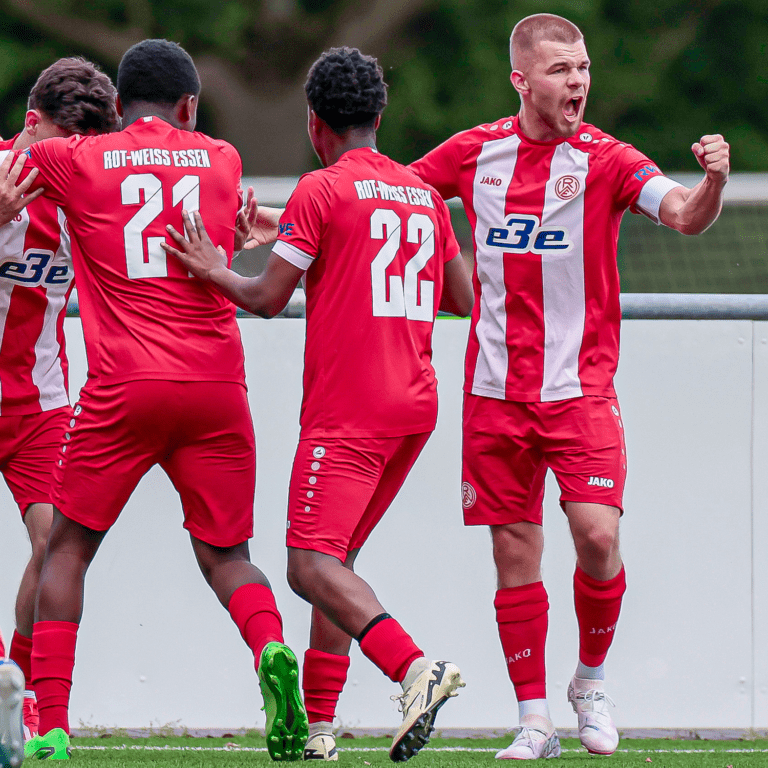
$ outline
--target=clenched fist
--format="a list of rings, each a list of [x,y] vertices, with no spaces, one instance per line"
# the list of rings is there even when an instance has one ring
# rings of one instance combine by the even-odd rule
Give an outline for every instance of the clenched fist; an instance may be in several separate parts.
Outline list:
[[[728,179],[729,169],[729,145],[724,139],[722,135],[704,135],[698,142],[692,145],[692,150],[700,164],[710,179],[724,185]]]

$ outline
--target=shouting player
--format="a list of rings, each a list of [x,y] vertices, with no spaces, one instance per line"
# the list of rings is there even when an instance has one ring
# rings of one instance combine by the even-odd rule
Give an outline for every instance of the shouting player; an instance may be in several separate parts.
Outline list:
[[[11,139],[0,142],[0,156],[10,198],[3,201],[13,219],[0,229],[0,469],[21,512],[32,546],[32,554],[21,581],[15,607],[16,629],[10,642],[9,657],[20,666],[25,678],[24,721],[26,739],[37,734],[37,712],[31,679],[31,659],[34,601],[53,512],[51,500],[51,477],[64,429],[71,416],[67,384],[67,362],[64,343],[63,322],[73,277],[69,239],[61,209],[49,198],[36,199],[42,190],[22,198],[34,175],[15,187],[16,169],[10,170],[14,150],[22,150],[48,137],[109,133],[119,128],[114,88],[108,76],[82,58],[62,58],[43,71],[31,91],[23,131]]]
[[[288,518],[288,580],[294,590],[314,606],[310,643],[304,664],[304,689],[311,730],[304,758],[337,759],[331,727],[337,700],[346,678],[352,637],[359,641],[362,652],[392,680],[402,684],[403,721],[389,751],[393,761],[406,761],[427,743],[438,708],[464,684],[454,663],[429,661],[397,621],[386,612],[369,585],[352,571],[358,552],[395,497],[433,429],[437,414],[436,380],[431,363],[431,337],[437,308],[466,316],[472,307],[472,291],[444,201],[414,174],[376,151],[376,133],[386,101],[386,86],[377,60],[348,47],[325,52],[311,67],[305,87],[309,105],[309,136],[324,169],[302,176],[281,219],[279,237],[262,276],[248,279],[233,273],[205,235],[201,216],[185,220],[188,242],[172,229],[178,250],[162,246],[179,257],[191,271],[216,285],[226,297],[253,313],[271,316],[284,306],[300,279],[306,275],[307,329],[300,439],[290,484]]]
[[[194,132],[200,82],[192,59],[178,44],[148,39],[126,51],[118,69],[118,106],[123,118],[123,131],[105,136],[47,140],[28,149],[46,196],[64,210],[72,236],[73,256],[90,374],[64,434],[54,472],[54,518],[39,587],[33,637],[32,671],[40,712],[40,734],[25,746],[25,754],[66,759],[68,752],[68,705],[86,572],[103,539],[144,473],[158,463],[181,495],[185,521],[200,569],[254,654],[266,705],[268,750],[275,760],[300,758],[307,732],[306,715],[301,702],[296,658],[282,642],[282,621],[265,575],[249,562],[248,541],[252,534],[255,473],[255,441],[245,388],[243,351],[232,305],[211,287],[193,278],[175,259],[168,259],[159,246],[168,223],[181,223],[181,208],[205,211],[212,232],[231,258],[240,199],[241,160],[233,146]]]
[[[561,749],[550,717],[545,690],[545,645],[549,599],[541,578],[543,490],[547,468],[554,470],[576,550],[574,588],[580,640],[577,668],[567,696],[578,716],[580,741],[591,753],[610,754],[617,748],[618,735],[608,711],[603,666],[619,616],[626,581],[618,543],[626,465],[623,426],[613,383],[618,360],[620,316],[617,242],[621,217],[627,208],[686,234],[700,234],[718,217],[729,168],[729,148],[720,135],[706,135],[691,147],[706,176],[691,190],[670,180],[644,154],[582,121],[590,85],[590,62],[581,31],[567,19],[540,13],[519,21],[510,38],[511,81],[522,102],[519,113],[456,135],[412,165],[414,171],[447,198],[460,196],[474,231],[476,296],[466,360],[463,460],[463,504],[466,525],[490,525],[498,580],[495,606],[501,644],[518,700],[521,728],[499,758],[526,759],[557,756]]]

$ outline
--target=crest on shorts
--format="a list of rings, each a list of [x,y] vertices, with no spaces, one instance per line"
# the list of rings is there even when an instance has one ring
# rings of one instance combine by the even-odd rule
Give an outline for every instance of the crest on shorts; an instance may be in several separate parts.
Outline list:
[[[464,509],[470,509],[476,502],[477,498],[477,494],[473,486],[467,482],[462,482],[462,505]]]
[[[571,175],[564,175],[557,180],[554,187],[556,195],[561,199],[565,200],[573,198],[579,191],[580,187],[580,183],[578,179]]]

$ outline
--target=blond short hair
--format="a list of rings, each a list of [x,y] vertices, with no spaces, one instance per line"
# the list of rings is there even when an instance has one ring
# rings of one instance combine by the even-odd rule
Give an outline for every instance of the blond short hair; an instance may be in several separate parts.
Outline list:
[[[543,40],[572,44],[584,39],[582,33],[576,25],[564,18],[553,14],[541,13],[528,16],[520,21],[514,28],[510,38],[510,62],[513,70],[518,69],[521,56],[524,52],[532,50],[537,43]]]

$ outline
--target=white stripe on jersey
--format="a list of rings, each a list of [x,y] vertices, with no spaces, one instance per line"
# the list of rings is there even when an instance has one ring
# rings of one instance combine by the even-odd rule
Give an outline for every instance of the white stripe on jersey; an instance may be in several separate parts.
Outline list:
[[[0,340],[2,340],[9,308],[10,304],[11,292],[10,290],[0,290]],[[1,406],[2,400],[2,383],[0,380],[0,415],[2,412]]]
[[[0,227],[0,264],[4,261],[4,256],[12,260],[20,254],[24,254],[24,245],[29,222],[29,213],[25,207],[20,213],[22,221],[16,224],[10,223]],[[5,327],[10,306],[11,298],[15,284],[12,280],[0,278],[0,346],[4,335]],[[0,163],[6,157],[10,150],[0,151]],[[2,414],[2,385],[0,381],[0,414]]]
[[[64,307],[71,280],[64,284],[49,285],[46,290],[46,294],[48,302],[45,310],[43,327],[35,346],[35,362],[31,371],[32,381],[40,393],[39,401],[42,411],[52,410],[69,404],[60,357],[61,350],[57,335],[57,319]],[[68,265],[71,273],[71,260],[70,239],[65,226],[65,218],[62,210],[57,207],[57,217],[61,232],[60,244],[51,263]]]
[[[542,226],[549,224],[566,228],[572,247],[564,251],[552,251],[542,256],[544,328],[544,365],[541,401],[548,402],[583,396],[579,376],[579,355],[584,335],[585,317],[584,239],[583,224],[586,180],[590,155],[565,142],[557,146],[552,159],[550,177],[546,185],[545,199],[542,215]],[[573,176],[578,180],[580,193],[567,201],[556,196],[555,185],[563,175]]]
[[[517,163],[517,153],[521,140],[516,134],[499,140],[485,142],[479,155],[473,185],[473,195],[472,206],[478,218],[475,228],[476,267],[481,286],[480,309],[476,330],[479,343],[478,356],[472,380],[472,394],[504,399],[508,365],[506,294],[503,253],[501,249],[487,246],[485,239],[489,226],[497,226],[506,219],[506,195]],[[487,175],[502,179],[499,185],[481,185],[482,178]]]

